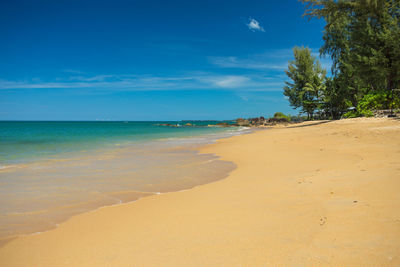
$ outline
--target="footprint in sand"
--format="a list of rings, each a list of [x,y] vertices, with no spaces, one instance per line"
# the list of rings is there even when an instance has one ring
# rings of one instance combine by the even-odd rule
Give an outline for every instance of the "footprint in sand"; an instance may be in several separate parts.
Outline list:
[[[308,180],[304,178],[302,178],[298,180],[298,184],[306,183],[310,183],[311,185],[312,181],[310,180]]]

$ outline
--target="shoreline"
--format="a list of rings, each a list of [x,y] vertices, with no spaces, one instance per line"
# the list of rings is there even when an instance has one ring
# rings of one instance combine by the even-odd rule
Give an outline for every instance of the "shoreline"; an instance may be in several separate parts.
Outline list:
[[[247,129],[238,129],[232,132],[231,131],[209,134],[202,134],[195,136],[164,138],[147,141],[139,147],[135,145],[131,145],[115,148],[100,148],[89,155],[80,155],[76,153],[66,156],[62,155],[58,158],[53,158],[15,165],[15,169],[2,170],[4,174],[13,174],[13,171],[20,169],[27,169],[27,170],[45,167],[50,170],[50,167],[57,168],[61,166],[53,164],[64,162],[74,162],[99,158],[109,154],[118,154],[135,153],[136,149],[142,150],[144,149],[149,152],[166,153],[184,153],[193,158],[190,162],[181,162],[181,164],[210,165],[211,167],[217,163],[222,161],[213,153],[204,154],[200,152],[201,147],[217,142],[217,140],[247,133]],[[226,178],[232,170],[227,170],[223,165],[219,164],[220,173],[216,174],[209,174],[214,178],[193,181],[189,183],[180,185],[174,189],[175,179],[165,174],[166,180],[170,180],[171,187],[160,187],[161,191],[150,191],[138,190],[134,188],[128,188],[115,191],[114,190],[100,193],[108,198],[116,200],[110,203],[96,202],[59,203],[61,206],[47,210],[40,210],[39,213],[48,213],[60,211],[73,206],[82,207],[84,210],[62,213],[51,219],[45,218],[41,227],[33,220],[30,224],[23,225],[22,232],[17,227],[16,234],[1,236],[0,241],[0,248],[11,240],[23,236],[27,236],[41,234],[56,229],[61,224],[73,217],[82,214],[95,211],[104,207],[110,207],[122,204],[131,203],[135,202],[147,196],[156,195],[173,192],[178,192],[188,190],[197,186],[205,184]],[[29,212],[13,212],[13,216],[23,216],[38,213],[34,210]],[[178,163],[176,159],[169,162],[174,164]],[[114,171],[113,176],[119,177]],[[195,178],[194,174],[190,174],[192,178]],[[232,162],[225,162],[229,164]]]
[[[400,231],[398,225],[400,219],[400,200],[394,188],[400,183],[395,179],[400,172],[398,159],[400,122],[387,119],[354,119],[319,124],[311,123],[284,127],[221,139],[215,144],[207,145],[200,149],[200,153],[215,153],[221,160],[232,161],[238,166],[226,178],[189,189],[139,199],[133,203],[124,203],[73,216],[57,228],[41,234],[18,237],[0,248],[0,262],[8,266],[42,265],[46,266],[81,265],[106,265],[175,266],[179,265],[252,266],[301,264],[310,265],[328,264],[373,266],[378,264],[392,266],[400,264]]]

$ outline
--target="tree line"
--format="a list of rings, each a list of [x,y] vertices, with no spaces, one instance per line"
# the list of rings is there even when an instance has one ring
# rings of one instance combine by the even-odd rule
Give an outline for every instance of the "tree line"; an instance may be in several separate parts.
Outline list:
[[[373,116],[372,110],[400,108],[399,90],[400,86],[400,0],[302,0],[306,7],[304,15],[310,18],[324,19],[326,23],[323,34],[324,43],[319,52],[323,56],[329,56],[333,63],[329,77],[317,58],[313,56],[308,47],[294,47],[294,60],[290,61],[286,73],[291,80],[284,88],[284,94],[288,99],[291,106],[306,114],[310,120],[315,117],[337,119],[342,117]]]

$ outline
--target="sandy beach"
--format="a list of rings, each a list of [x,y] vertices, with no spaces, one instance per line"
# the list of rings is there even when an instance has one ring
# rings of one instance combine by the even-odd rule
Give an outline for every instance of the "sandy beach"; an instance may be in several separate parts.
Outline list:
[[[0,266],[400,266],[400,121],[395,119],[360,118],[347,120],[311,122],[257,131],[253,133],[220,140],[218,143],[202,148],[201,153],[215,153],[224,160],[234,162],[238,167],[225,179],[188,190],[146,197],[131,203],[101,208],[95,211],[74,216],[54,230],[43,233],[15,238],[0,248]]]

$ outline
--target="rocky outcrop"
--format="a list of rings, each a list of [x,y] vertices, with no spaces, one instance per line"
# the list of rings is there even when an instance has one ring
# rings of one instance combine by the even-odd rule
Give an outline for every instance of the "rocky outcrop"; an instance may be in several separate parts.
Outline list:
[[[256,126],[254,127],[265,125],[266,121],[266,119],[265,118],[261,116],[261,117],[252,118],[246,119],[240,118],[236,120],[236,126]]]
[[[250,118],[249,120],[251,125],[254,126],[261,126],[265,124],[266,120],[265,118],[261,116],[262,117]]]
[[[159,126],[174,127],[181,127],[181,125],[177,124],[172,124],[166,123],[164,124],[156,124],[154,125]]]
[[[236,121],[236,125],[239,126],[250,126],[250,121],[246,119],[240,118],[239,117]]]
[[[231,127],[236,125],[229,124],[225,122],[220,122],[222,123],[217,123],[216,126],[221,127]]]
[[[274,118],[276,117],[268,119],[267,123],[287,123],[289,122],[287,118]]]
[[[400,116],[400,112],[397,110],[376,110],[373,113],[375,118],[376,117],[398,117]]]
[[[269,126],[282,123],[284,124],[289,123],[289,122],[288,118],[279,117],[275,117],[267,119],[261,116],[261,117],[252,118],[246,119],[240,118],[236,120],[236,126],[258,127],[263,126]]]

